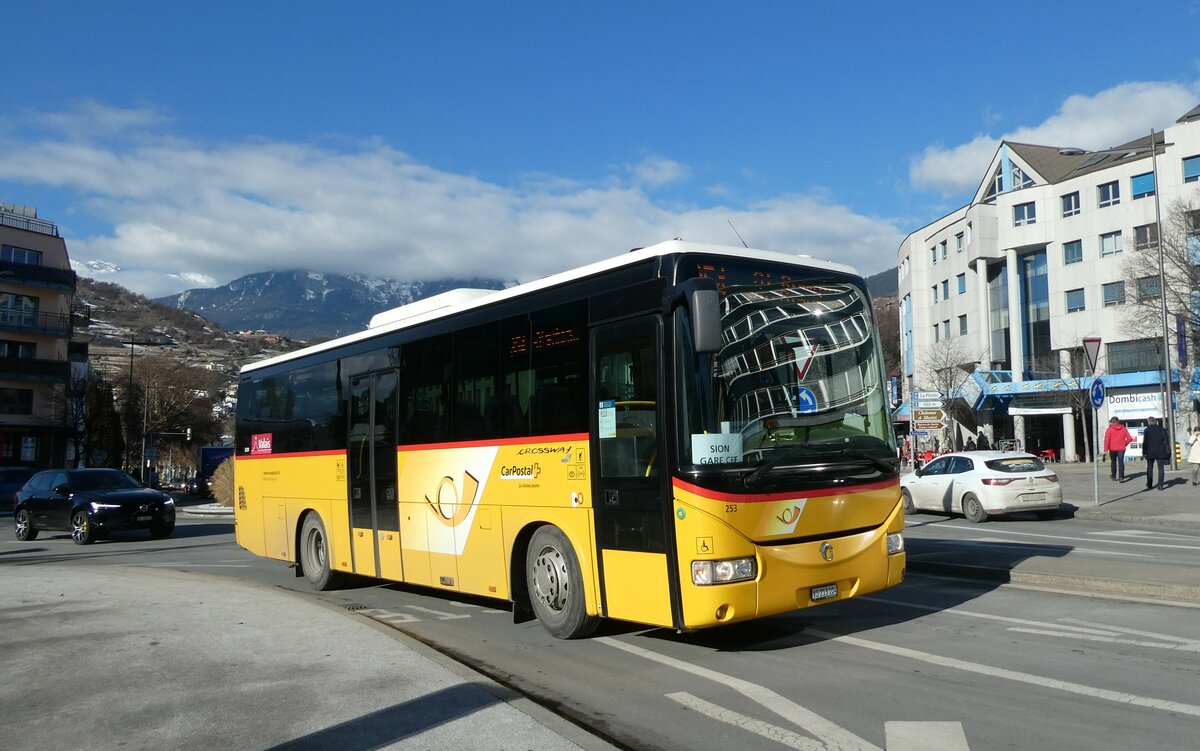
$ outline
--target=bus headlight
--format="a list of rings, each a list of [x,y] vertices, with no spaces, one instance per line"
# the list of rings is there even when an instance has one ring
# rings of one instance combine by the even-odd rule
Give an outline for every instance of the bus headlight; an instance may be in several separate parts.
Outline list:
[[[756,578],[757,568],[755,557],[718,560],[698,560],[692,562],[691,567],[693,584],[702,586],[748,580]]]
[[[902,552],[905,550],[903,534],[901,533],[895,533],[891,534],[888,534],[886,539],[887,545],[887,553],[890,555]]]

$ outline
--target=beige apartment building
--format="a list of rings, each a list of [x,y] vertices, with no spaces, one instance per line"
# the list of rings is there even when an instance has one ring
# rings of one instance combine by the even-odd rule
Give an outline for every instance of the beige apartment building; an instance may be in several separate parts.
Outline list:
[[[69,460],[74,408],[78,404],[86,368],[86,345],[72,345],[72,303],[76,288],[76,274],[71,269],[66,245],[55,224],[37,218],[36,208],[0,203],[0,467],[21,466],[44,468],[65,465]]]

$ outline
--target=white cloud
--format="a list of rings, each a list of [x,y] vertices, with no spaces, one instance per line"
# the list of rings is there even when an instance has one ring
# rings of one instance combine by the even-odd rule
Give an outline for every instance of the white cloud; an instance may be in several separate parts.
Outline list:
[[[677,236],[692,240],[738,245],[730,220],[752,246],[814,255],[853,264],[868,273],[889,267],[903,234],[887,220],[859,215],[820,196],[786,196],[744,207],[659,205],[641,190],[687,179],[688,166],[658,156],[628,168],[628,183],[607,176],[592,183],[545,174],[518,175],[513,188],[434,169],[384,144],[370,142],[336,150],[308,144],[263,141],[201,142],[158,131],[169,121],[148,110],[120,111],[88,104],[84,111],[42,117],[62,124],[63,137],[48,136],[45,127],[28,132],[0,120],[0,182],[49,187],[76,200],[58,209],[78,223],[82,217],[105,229],[77,236],[66,230],[69,254],[78,261],[102,260],[120,269],[102,277],[154,298],[198,286],[216,286],[252,272],[301,268],[341,274],[358,273],[401,279],[483,276],[528,280]],[[83,126],[90,111],[103,126],[90,138]]]
[[[1200,85],[1169,82],[1133,82],[1121,84],[1091,96],[1075,95],[1067,97],[1056,113],[1038,125],[1021,127],[1000,136],[978,135],[969,142],[955,146],[934,145],[928,147],[910,163],[910,183],[917,189],[940,191],[944,196],[971,192],[979,185],[988,164],[1002,140],[1043,145],[1096,149],[1112,147],[1149,134],[1151,128],[1162,129],[1193,107],[1200,96]]]

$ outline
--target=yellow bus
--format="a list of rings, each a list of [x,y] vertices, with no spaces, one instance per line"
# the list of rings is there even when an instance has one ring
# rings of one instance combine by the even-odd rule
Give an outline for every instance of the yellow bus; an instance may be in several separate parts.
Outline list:
[[[673,241],[501,291],[456,290],[380,314],[361,332],[245,366],[240,373],[235,462],[237,542],[256,555],[288,561],[317,589],[335,588],[348,573],[509,601],[518,620],[535,617],[557,638],[583,637],[604,617],[687,631],[756,618],[881,590],[903,580],[905,561],[897,456],[877,332],[864,280],[849,267],[796,255]]]

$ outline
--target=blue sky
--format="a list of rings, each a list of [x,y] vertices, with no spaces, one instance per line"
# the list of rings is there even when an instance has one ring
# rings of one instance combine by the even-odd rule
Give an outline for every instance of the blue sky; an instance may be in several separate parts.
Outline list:
[[[32,6],[1,0],[5,24],[5,80],[0,117],[0,202],[37,206],[40,217],[58,223],[77,271],[153,296],[225,283],[255,271],[299,268],[405,279],[481,275],[528,280],[672,237],[737,245],[731,222],[750,246],[832,258],[873,273],[893,266],[903,236],[968,201],[1001,138],[1060,146],[1108,147],[1164,127],[1200,101],[1200,0],[1170,2],[1008,3],[565,2],[57,2]],[[120,270],[99,273],[84,265],[95,260]]]

